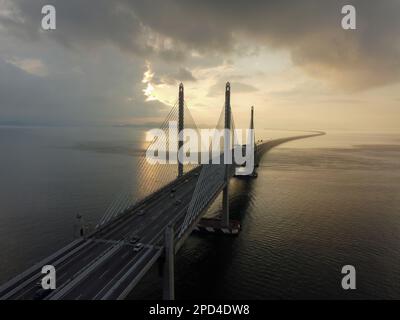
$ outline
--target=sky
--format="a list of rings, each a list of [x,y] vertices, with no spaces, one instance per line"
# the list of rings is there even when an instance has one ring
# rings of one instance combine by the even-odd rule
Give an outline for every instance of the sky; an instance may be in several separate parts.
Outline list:
[[[318,129],[327,130],[400,131],[400,0],[250,0],[215,1],[210,0],[0,0],[0,124],[43,125],[136,125],[154,127],[164,118],[177,99],[179,82],[184,82],[186,103],[198,125],[211,127],[217,121],[224,102],[224,88],[227,81],[232,83],[232,105],[236,126],[246,128],[249,123],[250,107],[254,105],[256,114],[255,127],[262,128],[304,130]],[[57,30],[46,31],[41,29],[41,8],[47,4],[54,5],[57,13]],[[341,8],[346,4],[354,5],[357,13],[357,30],[343,30]]]

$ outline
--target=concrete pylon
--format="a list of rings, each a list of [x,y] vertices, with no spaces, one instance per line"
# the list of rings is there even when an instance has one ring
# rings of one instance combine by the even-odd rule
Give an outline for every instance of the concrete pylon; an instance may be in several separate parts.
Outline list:
[[[230,106],[231,89],[229,81],[226,85],[225,96],[225,131],[226,129],[224,140],[225,145],[224,147],[225,157],[224,161],[232,160],[231,149],[230,145],[231,141],[230,142],[231,136],[229,131],[231,128],[231,104]],[[229,201],[229,175],[230,165],[225,163],[225,186],[223,190],[223,199],[222,226],[226,227],[230,226]]]
[[[255,166],[257,162],[258,164],[258,160],[256,158],[256,153],[257,155],[256,148],[255,138],[254,125],[254,106],[252,106],[251,109],[251,115],[250,128],[252,131],[252,135],[251,137],[252,141],[251,141],[253,148],[253,152],[252,156],[253,160],[253,163]],[[255,171],[255,167],[253,170],[253,175]]]
[[[251,116],[250,129],[253,129],[254,131],[254,106],[252,106],[251,109]]]
[[[184,87],[182,83],[179,86],[179,111],[178,130],[178,177],[182,177],[183,175],[183,164],[179,159],[183,159],[183,143],[184,117]]]

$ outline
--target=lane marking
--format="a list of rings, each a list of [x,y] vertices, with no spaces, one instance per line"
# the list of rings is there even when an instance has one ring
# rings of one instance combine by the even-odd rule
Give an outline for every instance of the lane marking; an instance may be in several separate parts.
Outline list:
[[[109,269],[106,270],[106,271],[102,273],[99,277],[99,279],[102,279],[103,278],[105,274],[109,272]]]
[[[106,283],[94,297],[92,300],[97,300],[102,296],[101,300],[104,300],[104,296],[108,295],[108,291],[103,293],[108,286],[112,283],[114,283],[114,279],[115,279],[121,275],[127,268],[132,268],[131,265],[132,261],[130,261],[109,281]],[[133,261],[134,263],[133,267],[134,267],[146,257],[146,256],[153,250],[149,249],[143,254],[142,255],[143,251],[139,252],[135,255],[134,259],[138,260],[137,261]]]
[[[46,297],[46,299],[53,300],[58,300],[63,296],[67,294],[81,281],[87,277],[88,275],[109,258],[114,255],[117,251],[121,249],[121,245],[120,244],[113,247],[107,252],[102,256],[97,259],[89,266],[85,268],[73,276],[70,281],[68,281],[60,288],[56,291],[54,295]]]

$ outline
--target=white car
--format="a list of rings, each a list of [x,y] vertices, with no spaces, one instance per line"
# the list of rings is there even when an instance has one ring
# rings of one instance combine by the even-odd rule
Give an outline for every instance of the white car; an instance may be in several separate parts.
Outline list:
[[[134,252],[138,252],[142,250],[144,246],[143,243],[137,243],[133,249]]]

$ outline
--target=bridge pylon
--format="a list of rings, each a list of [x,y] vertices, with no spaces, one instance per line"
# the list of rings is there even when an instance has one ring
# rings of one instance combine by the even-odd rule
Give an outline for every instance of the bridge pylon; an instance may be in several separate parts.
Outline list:
[[[183,141],[184,119],[184,87],[182,83],[179,86],[179,104],[178,135],[178,166],[178,177],[182,177],[183,175],[183,163],[179,160],[183,158],[183,145],[184,141]]]
[[[229,198],[229,190],[230,166],[228,160],[232,159],[231,150],[231,133],[230,135],[231,127],[231,103],[230,105],[231,89],[229,81],[226,85],[225,94],[225,132],[224,141],[225,175],[224,179],[225,181],[225,186],[223,190],[223,196],[222,203],[223,207],[222,218],[222,227],[230,227]]]
[[[255,141],[254,116],[254,106],[252,106],[251,109],[250,126],[251,134],[250,138],[251,140],[247,143],[253,146],[253,151],[251,155],[253,164],[254,165],[253,169],[251,173],[247,175],[239,174],[237,174],[233,175],[237,178],[244,179],[253,178],[257,178],[257,174],[256,169],[258,166],[259,160],[259,156],[258,147]],[[244,152],[247,147],[246,145],[242,145],[243,150]],[[247,153],[250,150],[246,150]]]
[[[257,147],[255,139],[254,117],[254,106],[252,106],[251,109],[251,113],[250,128],[252,131],[251,139],[253,140],[251,142],[253,146],[253,155],[252,153],[254,167],[251,176],[253,177],[257,177],[256,168],[258,165],[259,161],[258,156]]]

